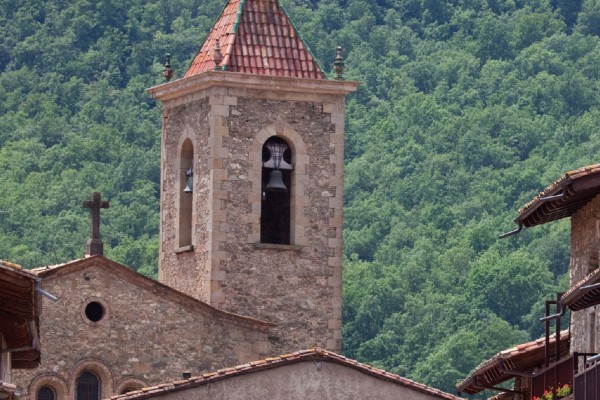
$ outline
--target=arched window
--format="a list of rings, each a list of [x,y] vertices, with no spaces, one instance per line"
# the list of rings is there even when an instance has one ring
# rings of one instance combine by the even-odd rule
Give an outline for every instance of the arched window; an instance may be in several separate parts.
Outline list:
[[[193,165],[194,155],[192,141],[186,138],[182,146],[180,158],[179,178],[179,230],[178,228],[179,235],[178,246],[181,247],[192,245],[192,230],[193,178]]]
[[[42,386],[44,387],[40,388],[37,394],[37,400],[54,400],[57,398],[53,389],[47,386]]]
[[[98,377],[91,372],[87,371],[81,374],[77,379],[76,384],[76,400],[100,400],[100,383]]]
[[[261,217],[260,221],[261,227],[261,243],[282,244],[290,244],[290,211],[292,184],[292,152],[287,143],[279,137],[273,136],[266,141],[262,150],[262,184]]]

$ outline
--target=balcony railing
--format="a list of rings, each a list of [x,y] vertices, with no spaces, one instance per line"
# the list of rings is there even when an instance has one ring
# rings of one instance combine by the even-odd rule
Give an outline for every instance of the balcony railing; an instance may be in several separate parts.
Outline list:
[[[585,370],[575,374],[574,380],[574,400],[600,400],[600,359],[595,356],[585,362]]]
[[[575,368],[575,362],[573,357],[569,357],[558,362],[546,368],[539,373],[532,377],[532,397],[543,398],[544,392],[547,391],[552,391],[552,389],[556,389],[560,386],[567,384],[572,387],[573,381],[573,372]]]

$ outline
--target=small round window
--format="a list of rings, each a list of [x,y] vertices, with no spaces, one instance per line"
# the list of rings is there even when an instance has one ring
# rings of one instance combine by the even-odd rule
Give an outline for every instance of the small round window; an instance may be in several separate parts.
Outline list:
[[[86,307],[85,308],[85,314],[88,319],[93,322],[97,322],[101,320],[104,316],[105,314],[105,310],[103,306],[99,302],[93,301],[89,303],[88,303]]]

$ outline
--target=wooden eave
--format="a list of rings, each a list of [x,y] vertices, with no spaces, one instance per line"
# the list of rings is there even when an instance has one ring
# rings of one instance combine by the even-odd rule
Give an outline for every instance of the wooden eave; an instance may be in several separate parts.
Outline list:
[[[572,216],[577,211],[600,193],[600,164],[595,164],[568,172],[562,177],[543,190],[541,193],[519,210],[519,215],[515,220],[516,223],[525,227],[531,227],[563,218]]]
[[[41,302],[40,295],[35,291],[37,278],[34,274],[13,264],[0,262],[0,330],[7,345],[7,350],[11,352],[12,368],[33,368],[37,366],[40,360],[39,337],[39,316],[41,309]]]
[[[587,286],[591,286],[600,283],[600,268],[594,271],[571,287],[561,298],[561,303],[571,309],[571,311],[577,311],[600,304],[600,288],[586,288]]]
[[[534,369],[543,365],[545,361],[545,338],[540,338],[535,341],[529,342],[501,352],[484,362],[471,373],[467,378],[457,385],[457,391],[471,395],[475,394],[518,376],[531,374]],[[561,356],[569,353],[570,335],[568,331],[561,332],[560,352]],[[555,337],[551,336],[550,343],[553,349],[555,341]]]

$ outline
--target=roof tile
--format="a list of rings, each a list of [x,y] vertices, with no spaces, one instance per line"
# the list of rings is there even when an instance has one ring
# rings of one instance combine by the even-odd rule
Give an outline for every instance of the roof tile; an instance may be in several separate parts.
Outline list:
[[[223,10],[218,20],[208,35],[185,75],[187,77],[211,70],[216,69],[213,59],[216,40],[219,38],[223,59],[218,69],[235,72],[250,72],[261,75],[301,77],[309,77],[313,79],[325,79],[325,76],[314,57],[301,39],[277,0],[230,0]],[[268,61],[257,60],[252,57],[260,55],[270,57]],[[292,60],[306,60],[306,63],[294,62]],[[285,58],[293,59],[288,62]]]

